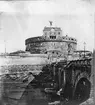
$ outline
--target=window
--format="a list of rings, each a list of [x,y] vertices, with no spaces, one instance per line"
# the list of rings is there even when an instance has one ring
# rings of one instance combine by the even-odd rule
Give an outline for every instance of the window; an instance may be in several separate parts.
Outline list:
[[[47,35],[47,32],[45,32],[45,35]]]
[[[58,52],[55,53],[58,55]]]
[[[54,32],[54,35],[56,35],[56,32]]]
[[[70,40],[75,40],[73,38]]]
[[[60,32],[58,32],[58,35],[60,35]]]
[[[50,36],[50,39],[56,39],[56,36]]]
[[[52,53],[54,54],[54,50]]]

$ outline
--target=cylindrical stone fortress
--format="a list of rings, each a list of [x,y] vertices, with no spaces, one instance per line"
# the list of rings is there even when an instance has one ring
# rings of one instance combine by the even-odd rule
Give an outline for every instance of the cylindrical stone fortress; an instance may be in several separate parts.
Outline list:
[[[27,51],[28,51],[32,54],[50,54],[54,56],[65,56],[69,54],[72,55],[73,53],[76,49],[77,44],[77,40],[74,38],[66,36],[68,35],[64,36],[63,37],[62,32],[61,28],[57,27],[53,27],[49,26],[51,27],[44,27],[43,34],[42,36],[34,37],[29,38],[25,40],[26,50]]]

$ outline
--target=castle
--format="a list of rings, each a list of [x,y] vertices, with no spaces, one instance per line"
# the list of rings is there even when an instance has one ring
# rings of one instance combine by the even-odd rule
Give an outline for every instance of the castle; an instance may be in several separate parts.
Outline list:
[[[34,37],[29,38],[25,40],[26,50],[27,51],[31,53],[32,54],[46,54],[50,55],[54,57],[62,57],[66,58],[66,56],[71,55],[72,55],[74,51],[76,51],[77,44],[77,40],[75,38],[69,37],[67,36],[69,35],[63,36],[62,31],[60,27],[54,27],[53,28],[52,23],[50,23],[50,27],[46,27],[46,25],[43,30],[43,34],[42,36]]]

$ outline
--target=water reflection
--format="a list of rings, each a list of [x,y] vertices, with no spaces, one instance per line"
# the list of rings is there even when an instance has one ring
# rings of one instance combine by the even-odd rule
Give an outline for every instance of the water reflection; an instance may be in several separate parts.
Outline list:
[[[53,104],[54,105],[54,104],[65,105],[79,105],[79,103],[75,101],[76,100],[71,101],[67,99],[62,99],[64,98],[57,96],[59,95],[47,94],[45,93],[42,88],[38,87],[35,88],[30,85],[30,84],[26,87],[24,89],[22,82],[17,79],[18,80],[14,82],[14,80],[10,80],[10,78],[5,76],[9,71],[10,67],[9,68],[5,68],[7,67],[5,66],[4,65],[2,70],[2,65],[4,64],[8,64],[8,63],[13,61],[15,59],[5,58],[0,58],[0,76],[1,74],[0,79],[0,96],[1,102],[0,100],[0,105],[49,105]],[[23,70],[25,74],[26,74],[24,70],[32,68],[29,65],[25,66],[22,65],[17,67],[17,66],[18,65],[12,66],[16,69],[10,68],[15,71],[20,69],[21,70]],[[19,76],[17,77],[21,78],[24,76],[22,74]],[[29,63],[29,59],[26,59],[24,63],[28,60]],[[22,59],[19,59],[19,60],[20,64],[22,61],[20,61]],[[14,75],[11,75],[11,77],[12,79]],[[20,87],[20,88],[15,86],[19,85]],[[17,63],[17,58],[16,61]],[[21,67],[21,69],[19,68]],[[11,81],[11,85],[10,83]],[[27,85],[26,83],[25,85]]]

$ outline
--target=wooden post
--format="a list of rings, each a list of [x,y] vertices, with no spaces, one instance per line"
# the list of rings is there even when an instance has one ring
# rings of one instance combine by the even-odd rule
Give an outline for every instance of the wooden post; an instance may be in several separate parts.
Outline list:
[[[85,47],[86,43],[84,41],[84,59],[85,57]]]
[[[59,83],[59,90],[61,87],[61,68],[58,69],[58,73]]]

